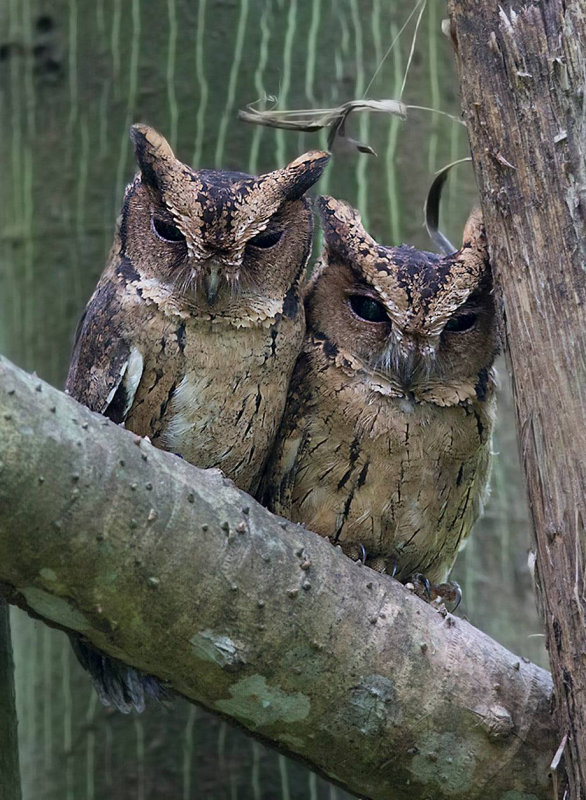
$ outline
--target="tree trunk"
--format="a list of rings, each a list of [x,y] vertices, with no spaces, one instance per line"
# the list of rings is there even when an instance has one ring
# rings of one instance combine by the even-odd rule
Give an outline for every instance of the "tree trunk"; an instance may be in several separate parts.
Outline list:
[[[10,599],[55,624],[78,632],[103,651],[160,678],[181,694],[231,718],[260,737],[305,760],[350,791],[373,800],[423,800],[431,795],[438,800],[496,800],[518,791],[545,800],[550,797],[549,765],[554,745],[550,713],[551,687],[549,673],[519,659],[466,623],[429,606],[394,580],[354,562],[323,538],[269,513],[216,470],[202,471],[82,407],[74,401],[0,359],[0,438],[5,444],[0,495],[0,580]]]
[[[504,312],[507,346],[514,376],[517,417],[536,538],[538,580],[546,625],[548,646],[556,690],[556,712],[560,745],[567,734],[565,765],[572,799],[586,797],[586,603],[584,593],[586,494],[586,326],[585,322],[586,292],[586,213],[586,119],[584,115],[584,73],[586,62],[586,17],[583,3],[559,0],[520,7],[515,11],[494,1],[463,0],[451,3],[452,29],[457,45],[464,113],[468,124],[492,258]]]
[[[4,599],[0,598],[0,718],[1,722],[0,727],[0,797],[10,800],[21,800],[21,791],[18,752],[14,681],[14,668],[11,644],[8,606]]]

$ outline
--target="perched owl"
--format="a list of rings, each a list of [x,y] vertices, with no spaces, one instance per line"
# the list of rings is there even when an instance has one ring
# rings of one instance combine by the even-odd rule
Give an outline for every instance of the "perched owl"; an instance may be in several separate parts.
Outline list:
[[[347,555],[404,580],[418,572],[435,584],[445,581],[461,545],[478,516],[486,491],[490,465],[490,444],[495,412],[493,362],[497,347],[491,276],[480,212],[475,212],[467,222],[462,249],[446,258],[408,246],[386,247],[378,244],[362,227],[358,213],[345,203],[328,197],[318,199],[326,249],[308,288],[305,301],[308,333],[291,382],[285,413],[265,478],[264,499],[270,509],[340,544]]]
[[[134,125],[131,130],[140,172],[126,190],[118,231],[106,267],[80,323],[66,385],[69,394],[92,409],[200,467],[218,467],[242,489],[254,494],[283,413],[288,383],[304,337],[304,312],[300,292],[312,239],[312,216],[306,191],[318,180],[330,156],[324,152],[307,152],[284,168],[256,177],[237,172],[194,170],[178,160],[161,134],[144,125]],[[102,675],[102,663],[93,663],[94,650],[84,661],[96,678],[101,696],[125,711],[133,704],[132,693],[124,684],[128,669],[120,664],[120,681]]]

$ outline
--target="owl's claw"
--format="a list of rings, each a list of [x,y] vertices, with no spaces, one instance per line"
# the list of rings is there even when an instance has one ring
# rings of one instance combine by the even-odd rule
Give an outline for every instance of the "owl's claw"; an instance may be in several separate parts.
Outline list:
[[[452,613],[457,609],[461,602],[462,598],[462,590],[458,583],[454,581],[450,581],[442,584],[434,585],[433,590],[434,597],[432,599],[440,598],[445,603],[453,604],[453,607],[450,609]]]
[[[421,573],[416,573],[411,577],[410,582],[413,586],[413,589],[416,594],[429,602],[433,601],[432,592],[432,585],[428,579]]]
[[[358,560],[364,565],[365,565],[366,561],[366,551],[364,546],[361,542],[360,544],[359,542],[360,556]]]
[[[461,602],[462,598],[462,592],[458,582],[447,582],[439,584],[432,584],[425,576],[420,573],[415,573],[406,584],[410,588],[421,598],[431,603],[439,602],[452,605],[451,614],[457,609]]]

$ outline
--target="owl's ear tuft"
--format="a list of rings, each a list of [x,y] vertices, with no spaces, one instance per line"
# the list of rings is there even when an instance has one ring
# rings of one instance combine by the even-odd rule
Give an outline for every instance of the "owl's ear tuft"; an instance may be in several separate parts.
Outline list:
[[[143,182],[158,191],[162,190],[165,178],[176,161],[175,155],[166,139],[154,129],[144,124],[134,124],[130,130],[130,137],[133,143],[137,160],[142,176]]]
[[[279,172],[278,180],[286,199],[292,201],[300,198],[318,181],[330,159],[330,153],[323,151],[309,151],[296,159]]]
[[[466,223],[463,234],[463,242],[461,248],[453,257],[466,266],[470,274],[476,275],[478,280],[483,280],[490,275],[490,263],[486,235],[480,208],[476,208],[471,213]]]
[[[365,256],[367,252],[377,248],[377,244],[365,230],[359,213],[347,203],[329,196],[320,196],[316,202],[317,208],[319,213],[326,246],[328,251],[339,256],[345,261],[354,261],[357,255]]]
[[[477,207],[471,213],[465,225],[463,234],[462,245],[464,247],[468,246],[478,250],[482,249],[486,249],[486,237],[481,208]]]

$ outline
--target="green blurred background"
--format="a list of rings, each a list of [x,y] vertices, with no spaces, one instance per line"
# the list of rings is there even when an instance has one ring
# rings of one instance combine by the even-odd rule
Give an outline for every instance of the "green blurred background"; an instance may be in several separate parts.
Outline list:
[[[59,387],[64,383],[74,327],[105,263],[124,189],[135,169],[127,130],[132,122],[145,121],[161,130],[180,158],[195,165],[259,172],[276,168],[308,149],[325,146],[325,134],[300,134],[250,126],[237,120],[237,110],[252,102],[275,96],[277,108],[327,108],[355,98],[392,98],[459,116],[458,88],[449,40],[440,33],[446,6],[438,0],[286,0],[1,0],[0,19],[0,352]],[[66,637],[14,611],[13,624],[24,800],[196,799],[285,800],[347,797],[343,792],[196,707],[177,701],[170,710],[152,707],[141,717],[124,717],[101,707],[86,677],[76,663]],[[463,586],[464,600],[458,612],[519,654],[546,665],[541,625],[537,618],[527,562],[530,533],[506,367],[500,363],[501,393],[491,500],[452,576]],[[346,199],[359,208],[371,233],[385,244],[404,242],[432,249],[423,225],[423,201],[436,169],[468,154],[466,131],[457,121],[430,111],[410,110],[406,122],[380,114],[355,115],[348,133],[375,148],[378,159],[339,147],[318,191]],[[442,228],[456,244],[476,195],[470,168],[464,165],[452,171],[442,210]]]

